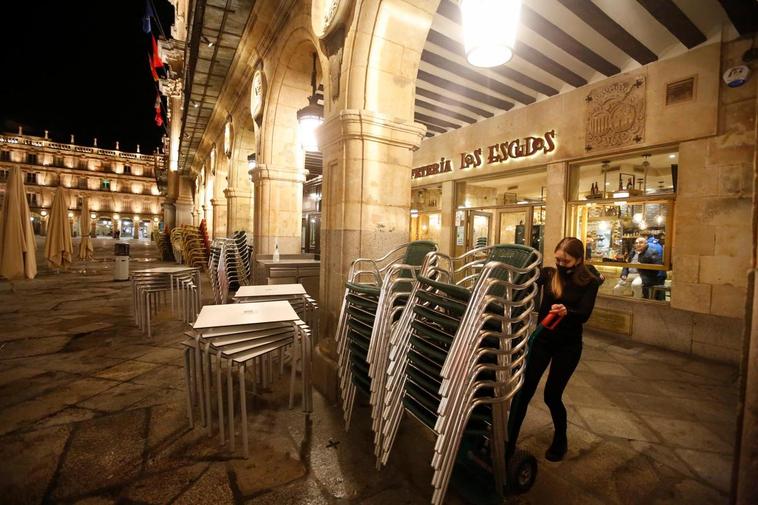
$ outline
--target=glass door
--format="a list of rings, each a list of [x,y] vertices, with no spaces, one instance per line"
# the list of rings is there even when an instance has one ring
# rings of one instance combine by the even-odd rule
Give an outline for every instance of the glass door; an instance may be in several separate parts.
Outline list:
[[[498,244],[518,244],[525,245],[529,227],[528,213],[526,209],[520,209],[518,210],[509,210],[499,212],[499,233]]]
[[[475,211],[469,211],[469,230],[467,244],[467,248],[471,249],[493,245],[492,220],[493,215],[491,212]]]

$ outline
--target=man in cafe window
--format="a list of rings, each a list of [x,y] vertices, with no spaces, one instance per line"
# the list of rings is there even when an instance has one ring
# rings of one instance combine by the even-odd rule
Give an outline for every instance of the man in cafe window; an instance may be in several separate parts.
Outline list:
[[[626,285],[627,279],[631,279],[632,285],[633,296],[638,297],[651,298],[651,287],[664,284],[666,277],[666,272],[662,270],[654,270],[642,268],[629,268],[625,267],[622,271],[621,278],[622,283]],[[629,263],[642,264],[654,264],[659,265],[663,264],[662,249],[659,244],[650,242],[646,237],[641,236],[636,239],[634,243],[634,251]]]

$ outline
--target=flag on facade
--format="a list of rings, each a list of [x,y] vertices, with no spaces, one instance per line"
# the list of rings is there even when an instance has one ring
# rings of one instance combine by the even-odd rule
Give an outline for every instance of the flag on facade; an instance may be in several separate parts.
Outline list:
[[[155,17],[155,13],[152,7],[150,0],[146,0],[145,13],[142,19],[142,25],[143,31],[147,34],[151,33],[151,17]]]
[[[163,121],[161,107],[161,103],[160,94],[158,93],[156,94],[155,109],[155,121],[156,125],[160,127],[161,126],[163,125]]]
[[[159,55],[157,42],[154,36],[151,34],[152,44],[152,60],[151,58],[152,67],[157,68],[163,68],[164,63],[163,62]]]
[[[150,69],[153,78],[155,82],[159,81],[159,76],[155,68],[152,63],[151,59],[148,55],[148,65]]]

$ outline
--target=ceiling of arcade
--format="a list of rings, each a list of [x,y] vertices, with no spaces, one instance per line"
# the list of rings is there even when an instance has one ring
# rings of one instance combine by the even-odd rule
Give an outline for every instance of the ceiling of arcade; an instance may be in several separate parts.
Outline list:
[[[622,72],[629,71],[654,61],[675,56],[703,43],[721,40],[723,27],[725,39],[737,37],[737,31],[730,20],[733,16],[741,32],[751,28],[741,26],[733,11],[727,15],[722,5],[731,3],[711,0],[523,0],[520,26],[512,60],[507,64],[490,69],[475,68],[466,62],[459,7],[451,0],[441,0],[421,57],[416,90],[415,120],[427,126],[427,136],[434,136],[546,98]]]
[[[734,9],[735,2],[712,0],[523,0],[520,26],[512,60],[507,64],[490,69],[476,68],[467,63],[464,52],[460,14],[456,0],[441,0],[422,53],[416,83],[415,120],[427,126],[427,137],[444,133],[620,73],[629,71],[651,62],[676,56],[701,44],[732,39],[754,28],[755,21],[745,22]],[[240,58],[241,41],[252,11],[268,6],[275,22],[268,23],[264,37],[271,37],[286,21],[295,5],[309,2],[294,0],[266,4],[253,0],[198,0],[191,24],[183,124],[179,164],[185,171],[200,164],[197,156],[210,121],[238,60],[242,61],[253,56],[244,52]],[[320,173],[318,160],[306,159],[307,168],[314,176]]]

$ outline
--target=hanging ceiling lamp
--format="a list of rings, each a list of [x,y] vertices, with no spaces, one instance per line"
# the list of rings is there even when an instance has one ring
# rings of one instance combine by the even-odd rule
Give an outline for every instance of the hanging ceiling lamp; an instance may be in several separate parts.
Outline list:
[[[316,53],[314,53],[311,79],[312,95],[307,98],[309,102],[307,106],[297,111],[297,118],[302,148],[308,152],[318,152],[319,148],[315,134],[316,129],[322,124],[324,119],[323,106],[318,103],[316,80]]]
[[[494,67],[507,63],[512,57],[521,10],[521,0],[460,0],[460,8],[462,17],[464,44],[466,56],[469,63],[478,67]]]

